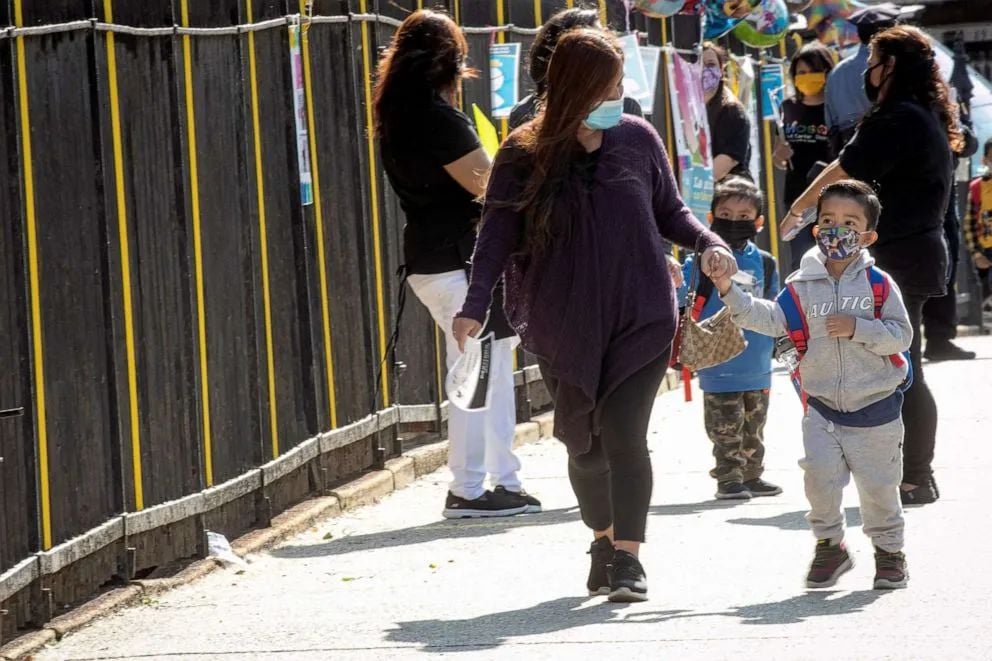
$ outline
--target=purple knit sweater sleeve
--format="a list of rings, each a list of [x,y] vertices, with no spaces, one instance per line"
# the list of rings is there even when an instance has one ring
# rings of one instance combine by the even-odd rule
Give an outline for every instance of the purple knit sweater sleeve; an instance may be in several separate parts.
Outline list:
[[[656,223],[663,238],[690,250],[696,250],[698,240],[700,252],[712,246],[727,247],[726,243],[717,235],[711,231],[693,215],[682,199],[663,143],[657,132],[650,129],[652,157],[654,172],[653,205]]]
[[[483,218],[473,257],[469,288],[462,310],[455,316],[469,318],[484,324],[492,299],[492,293],[511,255],[519,244],[523,225],[522,213],[502,207],[496,208],[487,202],[483,214]],[[504,147],[496,156],[486,194],[486,200],[505,202],[515,200],[522,190],[521,183],[514,167],[509,162],[511,147]]]

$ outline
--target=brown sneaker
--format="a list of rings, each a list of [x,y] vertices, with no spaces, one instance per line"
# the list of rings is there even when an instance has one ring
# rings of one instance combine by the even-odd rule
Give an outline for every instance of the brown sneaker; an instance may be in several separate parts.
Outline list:
[[[853,568],[853,562],[842,542],[832,546],[830,539],[824,539],[817,542],[815,553],[806,581],[807,588],[825,588],[835,585],[840,576]]]
[[[874,582],[874,589],[898,589],[907,587],[909,576],[905,556],[902,552],[891,553],[877,547],[875,555],[876,571]]]

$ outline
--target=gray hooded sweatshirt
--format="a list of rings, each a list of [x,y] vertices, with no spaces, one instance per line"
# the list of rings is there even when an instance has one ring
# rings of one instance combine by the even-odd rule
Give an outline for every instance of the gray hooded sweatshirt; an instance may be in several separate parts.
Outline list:
[[[875,263],[868,250],[862,250],[837,282],[826,270],[824,257],[817,247],[804,254],[800,269],[787,278],[787,284],[793,284],[808,322],[809,336],[807,352],[799,365],[802,383],[807,393],[835,411],[854,412],[890,397],[907,377],[908,365],[895,366],[889,356],[907,351],[912,341],[912,328],[899,290],[890,277],[891,290],[881,310],[881,319],[875,319],[873,294],[866,270]],[[788,335],[785,314],[776,302],[753,298],[734,285],[722,299],[731,312],[736,323],[743,328],[774,337]],[[851,339],[830,338],[826,329],[826,318],[834,314],[846,314],[856,317],[855,333]]]

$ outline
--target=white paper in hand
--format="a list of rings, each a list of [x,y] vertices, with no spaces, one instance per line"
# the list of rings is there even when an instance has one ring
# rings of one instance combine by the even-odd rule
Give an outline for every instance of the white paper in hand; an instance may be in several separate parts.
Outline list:
[[[812,207],[805,210],[798,224],[791,230],[783,235],[782,238],[785,241],[790,241],[797,237],[801,230],[812,223],[816,222],[817,218],[817,211],[816,207]]]
[[[491,396],[491,364],[494,335],[491,333],[481,339],[467,337],[464,351],[448,374],[446,380],[446,391],[451,404],[465,411],[483,411],[489,408]]]

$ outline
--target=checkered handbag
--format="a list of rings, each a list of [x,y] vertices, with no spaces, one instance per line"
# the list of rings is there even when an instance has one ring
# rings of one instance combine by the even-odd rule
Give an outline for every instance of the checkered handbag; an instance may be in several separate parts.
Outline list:
[[[698,250],[693,265],[688,298],[681,320],[679,362],[687,369],[694,371],[711,367],[724,363],[741,354],[747,346],[742,330],[733,322],[730,310],[724,307],[715,314],[702,321],[696,321],[693,317],[700,273],[702,254]]]

